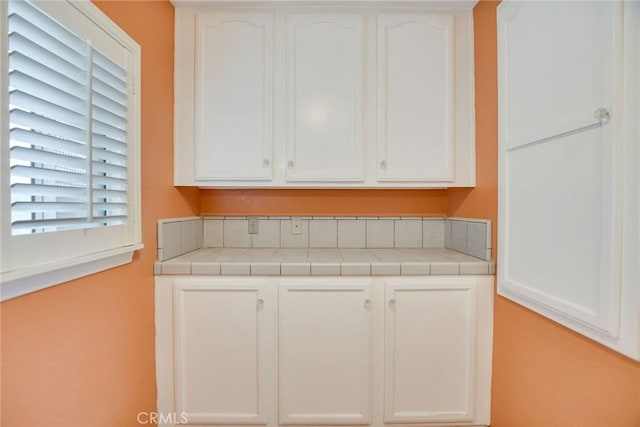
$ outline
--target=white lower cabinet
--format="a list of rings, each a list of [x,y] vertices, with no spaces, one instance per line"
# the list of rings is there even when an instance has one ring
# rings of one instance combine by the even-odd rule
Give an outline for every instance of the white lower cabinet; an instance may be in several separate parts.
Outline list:
[[[369,425],[379,427],[409,424],[416,426],[485,426],[489,423],[492,334],[493,276],[468,276],[356,278],[228,278],[163,276],[156,278],[156,308],[158,413],[174,415],[166,418],[192,426],[219,425],[262,425],[272,427],[283,425]]]
[[[279,324],[279,409],[280,424],[369,424],[370,418],[372,337],[371,281],[315,280],[303,279],[282,281],[280,289]]]
[[[175,375],[175,412],[190,424],[268,424],[270,420],[270,407],[274,397],[272,385],[275,381],[276,299],[276,287],[274,281],[243,281],[225,280],[213,282],[201,279],[187,279],[175,282],[173,292],[174,369]]]
[[[420,280],[396,282],[390,279],[386,285],[384,388],[384,421],[390,423],[469,422],[474,421],[478,348],[478,284],[449,278],[439,278],[437,282]]]

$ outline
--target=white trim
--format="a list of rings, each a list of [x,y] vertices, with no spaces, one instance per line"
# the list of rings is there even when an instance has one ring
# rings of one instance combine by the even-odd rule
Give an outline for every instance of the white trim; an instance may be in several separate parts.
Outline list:
[[[9,59],[8,56],[8,37],[4,35],[8,32],[8,2],[4,1],[0,1],[0,98],[2,101],[0,104],[0,238],[0,254],[5,254],[9,252],[9,239],[4,238],[5,230],[11,230],[11,215],[6,213],[11,213],[11,199],[9,190],[10,186],[10,159],[9,144],[4,141],[9,141],[9,103],[4,100],[8,100],[9,92],[9,81],[8,70]],[[2,260],[0,256],[0,271],[2,267]]]
[[[134,252],[143,248],[143,243],[127,246],[76,258],[70,260],[44,265],[35,266],[30,268],[0,274],[0,301],[4,301],[53,286],[88,275],[116,267],[131,262]]]
[[[131,52],[135,54],[139,54],[141,49],[140,45],[130,36],[114,22],[103,12],[89,0],[68,0],[66,1],[74,7],[89,19],[100,29],[106,33]]]
[[[407,7],[424,6],[435,9],[456,10],[469,10],[473,9],[479,0],[369,0],[266,0],[170,0],[174,7],[209,7],[213,6],[228,7],[238,6],[245,7],[268,6],[332,6],[355,7],[367,6],[382,7],[386,6],[395,7]]]
[[[61,2],[51,2],[44,0],[33,2],[46,13],[63,23],[73,21],[80,34],[106,46],[114,46],[122,60],[126,62],[121,65],[128,70],[128,117],[129,134],[127,143],[128,173],[128,220],[125,228],[114,235],[115,229],[95,228],[72,234],[67,233],[55,236],[34,235],[27,244],[23,235],[19,239],[11,236],[9,178],[8,143],[8,105],[0,104],[0,132],[2,137],[0,169],[1,237],[2,267],[7,269],[0,273],[0,302],[131,262],[134,252],[142,248],[141,225],[140,154],[141,150],[140,137],[141,122],[140,103],[141,46],[89,0],[68,0]],[[6,2],[0,1],[0,94],[7,95],[7,16]],[[29,248],[38,249],[42,246],[50,253],[41,251],[39,262]],[[15,257],[24,253],[30,259],[25,262],[15,262]],[[79,251],[78,242],[84,244]]]

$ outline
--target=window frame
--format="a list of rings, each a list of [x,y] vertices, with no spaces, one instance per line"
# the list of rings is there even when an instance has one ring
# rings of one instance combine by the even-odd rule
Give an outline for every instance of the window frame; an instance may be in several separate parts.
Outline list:
[[[0,301],[6,300],[131,262],[135,251],[143,248],[141,235],[140,148],[141,121],[140,106],[140,93],[141,47],[97,7],[88,0],[64,0],[52,6],[52,2],[31,0],[33,4],[49,14],[49,7],[59,8],[60,12],[52,16],[62,24],[72,26],[73,15],[79,13],[85,17],[80,24],[74,21],[73,26],[77,25],[93,37],[108,37],[127,50],[129,78],[131,89],[127,96],[128,110],[127,164],[129,170],[127,178],[128,198],[128,220],[126,225],[101,227],[84,230],[74,230],[76,238],[82,243],[72,256],[59,255],[50,261],[25,264],[25,260],[30,257],[30,248],[35,249],[46,240],[66,239],[65,232],[38,233],[20,236],[12,236],[11,223],[11,207],[9,133],[9,103],[4,101],[0,108],[0,211],[0,259],[1,263],[0,282]],[[8,30],[7,1],[0,1],[0,91],[3,100],[8,100]],[[106,233],[92,230],[108,230],[112,227],[124,227],[119,230],[122,236],[115,244],[111,241],[106,247],[101,238]],[[42,233],[53,237],[41,238]],[[54,254],[60,252],[53,249]]]

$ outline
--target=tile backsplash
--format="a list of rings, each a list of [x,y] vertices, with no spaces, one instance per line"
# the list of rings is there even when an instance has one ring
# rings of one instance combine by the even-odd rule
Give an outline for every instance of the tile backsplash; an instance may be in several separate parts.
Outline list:
[[[398,217],[391,218],[385,217],[293,217],[300,221],[299,234],[293,234],[292,218],[282,217],[275,219],[266,217],[258,219],[258,234],[249,234],[247,217],[204,217],[204,247],[268,248],[405,248],[444,247],[444,218]]]
[[[175,257],[195,250],[203,247],[204,225],[202,217],[189,217],[185,218],[176,218],[161,220],[158,221],[158,231],[157,235],[158,241],[157,258],[161,261]]]
[[[444,248],[451,249],[472,256],[486,260],[491,260],[492,240],[492,225],[490,220],[462,218],[446,218],[444,230]]]
[[[204,247],[251,248],[349,248],[353,249],[376,248],[447,248],[486,260],[491,260],[491,221],[475,219],[430,217],[258,217],[258,234],[249,234],[249,217],[194,217],[160,220],[158,224],[158,260],[162,261]],[[293,221],[300,225],[294,233]]]

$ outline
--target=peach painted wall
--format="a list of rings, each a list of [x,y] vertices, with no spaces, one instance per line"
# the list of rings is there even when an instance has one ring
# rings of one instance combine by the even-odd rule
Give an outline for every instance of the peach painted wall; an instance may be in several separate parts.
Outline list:
[[[495,298],[493,381],[492,394],[492,427],[627,427],[640,426],[640,364],[624,357],[551,321],[501,297]],[[447,200],[448,215],[488,218],[495,221],[497,216],[497,91],[496,10],[498,2],[482,1],[474,10],[475,30],[477,181],[477,187],[471,190],[449,189]],[[496,230],[494,226],[493,246],[495,258]]]
[[[201,190],[201,211],[203,215],[309,215],[352,216],[356,215],[385,216],[444,216],[446,212],[446,190],[441,190]]]
[[[136,417],[139,411],[155,411],[154,308],[152,265],[156,255],[156,219],[162,217],[187,216],[199,212],[198,190],[177,190],[172,184],[173,84],[173,6],[167,1],[104,1],[97,4],[142,46],[142,220],[144,249],[136,254],[131,264],[5,302],[0,305],[2,324],[2,418],[0,424],[4,427],[22,426],[109,427],[137,426]]]
[[[153,298],[152,264],[156,247],[155,224],[156,218],[202,214],[273,215],[296,214],[369,215],[454,215],[495,219],[497,208],[497,118],[495,28],[495,2],[482,2],[476,9],[477,162],[478,186],[471,190],[394,191],[260,190],[209,190],[177,189],[172,186],[172,131],[173,7],[166,1],[111,1],[96,3],[143,46],[143,192],[143,238],[146,248],[137,255],[132,264],[0,304],[2,324],[2,426],[135,426],[137,412],[155,410]],[[640,365],[610,351],[498,296],[496,300],[493,406],[493,427],[601,426],[606,427],[640,426]]]

